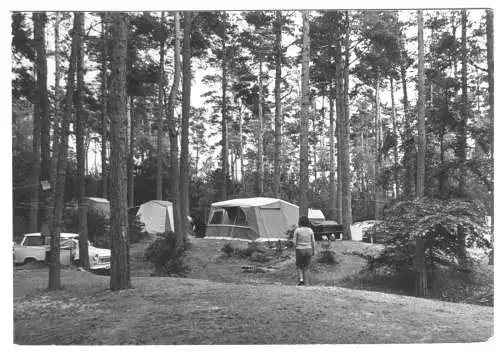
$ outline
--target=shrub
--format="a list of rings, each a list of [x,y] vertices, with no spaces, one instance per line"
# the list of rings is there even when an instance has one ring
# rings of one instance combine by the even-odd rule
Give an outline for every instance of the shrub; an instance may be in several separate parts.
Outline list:
[[[250,260],[254,262],[261,262],[261,263],[269,261],[271,258],[266,254],[262,252],[256,251],[252,253],[250,257]]]
[[[146,237],[147,237],[147,232],[143,231],[144,227],[144,223],[141,222],[139,218],[133,211],[129,211],[128,215],[129,233],[129,239],[130,243],[137,243]]]
[[[159,237],[146,248],[144,255],[145,260],[153,264],[154,268],[153,275],[166,276],[184,276],[189,270],[188,266],[185,265],[182,260],[185,250],[179,253],[175,253],[175,234],[170,231]]]
[[[265,250],[258,245],[258,244],[254,242],[249,242],[247,248],[238,250],[237,255],[242,258],[249,258],[256,252],[261,253],[265,253]]]
[[[227,255],[227,257],[228,257],[232,256],[235,251],[234,247],[229,243],[225,243],[221,250],[221,251]]]
[[[329,265],[335,265],[339,263],[337,258],[335,252],[334,252],[330,250],[324,250],[320,252],[320,255],[317,261],[320,263],[326,264]]]

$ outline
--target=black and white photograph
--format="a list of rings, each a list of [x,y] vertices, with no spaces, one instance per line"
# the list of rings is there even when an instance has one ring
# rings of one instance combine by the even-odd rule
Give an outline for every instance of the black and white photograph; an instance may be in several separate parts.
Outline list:
[[[58,353],[57,346],[178,345],[286,346],[289,354],[292,346],[463,344],[480,348],[494,344],[494,8],[485,7],[432,7],[352,8],[338,2],[311,9],[307,3],[293,3],[297,7],[251,8],[245,4],[208,8],[175,8],[166,3],[160,8],[83,10],[79,8],[9,9],[7,26],[11,68],[8,92],[12,121],[4,130],[11,130],[11,158],[11,179],[3,184],[11,215],[4,220],[12,247],[12,264],[7,264],[7,281],[12,287],[5,318],[14,320],[5,340],[25,354],[24,346],[55,346],[45,353]]]

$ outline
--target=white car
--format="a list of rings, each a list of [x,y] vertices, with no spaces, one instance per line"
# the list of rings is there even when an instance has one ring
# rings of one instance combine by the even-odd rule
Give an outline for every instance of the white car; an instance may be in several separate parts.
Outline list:
[[[14,241],[13,249],[14,263],[19,264],[24,264],[30,262],[41,261],[45,261],[47,253],[50,252],[50,236],[44,236],[40,233],[29,233]],[[88,241],[89,261],[91,270],[110,270],[111,252],[109,249],[104,249],[95,247]],[[73,261],[79,261],[79,249],[78,234],[74,233],[61,233],[60,249],[67,249],[71,250],[72,257]]]

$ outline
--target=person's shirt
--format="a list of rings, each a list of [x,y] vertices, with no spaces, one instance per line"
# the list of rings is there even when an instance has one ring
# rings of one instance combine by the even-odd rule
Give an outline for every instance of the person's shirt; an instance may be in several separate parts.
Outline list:
[[[293,238],[296,249],[300,249],[315,248],[313,247],[314,241],[314,234],[312,229],[308,227],[297,227],[294,232]]]

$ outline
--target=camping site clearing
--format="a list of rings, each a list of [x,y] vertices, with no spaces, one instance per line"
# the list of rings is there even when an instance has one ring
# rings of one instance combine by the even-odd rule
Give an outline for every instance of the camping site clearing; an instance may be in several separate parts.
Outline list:
[[[183,344],[337,344],[392,343],[474,342],[488,340],[493,334],[493,307],[445,302],[363,290],[353,290],[327,284],[303,287],[294,285],[293,258],[274,264],[282,267],[271,274],[241,273],[242,261],[224,257],[220,251],[221,242],[213,243],[205,241],[200,245],[194,245],[190,259],[193,270],[189,278],[157,277],[147,276],[145,268],[133,264],[133,289],[113,293],[109,289],[109,277],[90,273],[71,268],[62,270],[63,291],[49,292],[44,290],[48,280],[48,268],[26,267],[14,270],[14,343],[24,345],[155,344],[160,345]],[[340,278],[351,274],[363,264],[361,260],[345,261],[340,263],[331,275]],[[314,274],[317,281],[328,274],[319,268]],[[205,246],[211,244],[216,248],[209,257]],[[137,256],[142,248],[134,247],[132,255]],[[342,255],[346,258],[362,259],[357,256]]]

